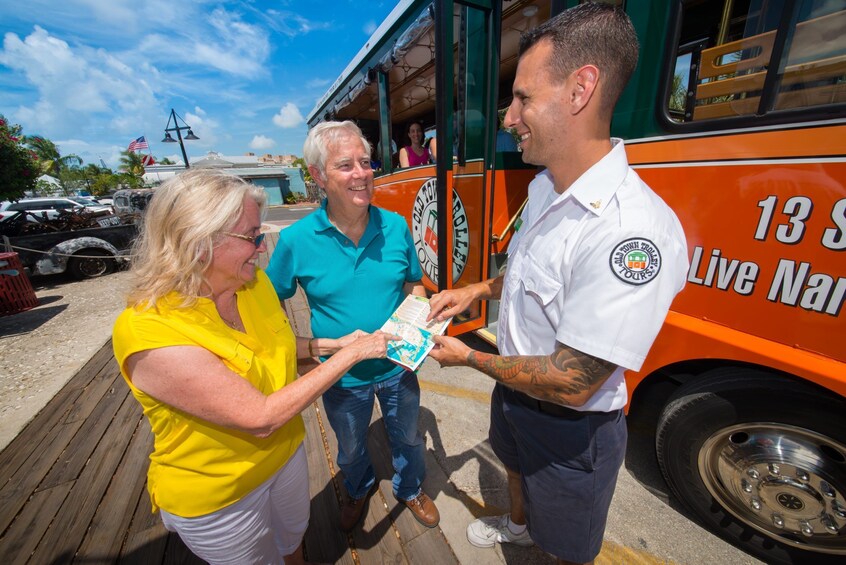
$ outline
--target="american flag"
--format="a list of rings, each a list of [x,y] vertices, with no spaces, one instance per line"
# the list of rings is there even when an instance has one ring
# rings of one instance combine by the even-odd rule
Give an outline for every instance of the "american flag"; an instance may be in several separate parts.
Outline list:
[[[128,147],[127,151],[134,151],[144,149],[148,149],[148,144],[145,138],[145,136],[141,136],[131,142]]]

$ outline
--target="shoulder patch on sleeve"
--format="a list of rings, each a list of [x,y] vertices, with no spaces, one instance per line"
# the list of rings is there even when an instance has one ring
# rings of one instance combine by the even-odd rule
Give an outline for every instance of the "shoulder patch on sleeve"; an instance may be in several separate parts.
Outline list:
[[[630,238],[621,242],[612,249],[609,260],[611,269],[618,278],[627,284],[640,285],[650,282],[658,275],[661,267],[661,255],[659,250],[653,242],[644,238]]]

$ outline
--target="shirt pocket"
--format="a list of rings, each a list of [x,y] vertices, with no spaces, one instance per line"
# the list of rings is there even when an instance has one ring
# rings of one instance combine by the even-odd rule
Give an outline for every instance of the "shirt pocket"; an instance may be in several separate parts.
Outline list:
[[[290,322],[285,314],[280,311],[265,317],[265,322],[269,330],[274,333],[278,334],[290,331]]]
[[[243,343],[239,342],[235,342],[233,346],[225,357],[222,358],[223,362],[233,371],[243,376],[246,376],[253,364],[255,353],[252,349]]]
[[[537,259],[532,257],[527,257],[525,264],[525,271],[522,278],[523,286],[527,294],[533,297],[541,306],[549,306],[562,289],[563,283],[560,279],[550,273],[540,266]]]

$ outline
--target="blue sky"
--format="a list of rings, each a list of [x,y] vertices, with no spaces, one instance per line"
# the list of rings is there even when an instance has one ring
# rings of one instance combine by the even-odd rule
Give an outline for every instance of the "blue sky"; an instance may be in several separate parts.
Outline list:
[[[190,160],[214,150],[225,155],[242,155],[246,152],[301,155],[306,129],[305,119],[327,87],[334,81],[396,4],[395,0],[372,1],[257,0],[253,1],[169,0],[0,0],[0,111],[10,122],[22,125],[24,134],[45,136],[58,145],[62,155],[77,154],[87,163],[98,163],[101,157],[109,167],[116,168],[120,154],[136,136],[146,136],[154,156],[182,160],[178,144],[160,143],[172,107],[201,139],[184,143]]]

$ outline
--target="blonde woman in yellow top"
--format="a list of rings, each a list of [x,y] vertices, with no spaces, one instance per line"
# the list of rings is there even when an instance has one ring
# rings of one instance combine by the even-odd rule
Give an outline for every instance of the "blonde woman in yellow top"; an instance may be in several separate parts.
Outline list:
[[[305,430],[299,413],[360,360],[385,357],[387,342],[397,336],[358,331],[337,340],[296,338],[267,277],[255,266],[258,255],[266,250],[260,224],[266,198],[263,190],[223,172],[195,170],[181,174],[158,188],[147,211],[132,267],[134,278],[127,308],[115,322],[113,344],[121,372],[150,422],[156,440],[147,477],[153,510],[160,510],[165,527],[176,532],[196,555],[210,563],[303,563],[302,540],[309,518],[308,468],[302,445]],[[332,354],[330,359],[296,380],[297,358]]]

